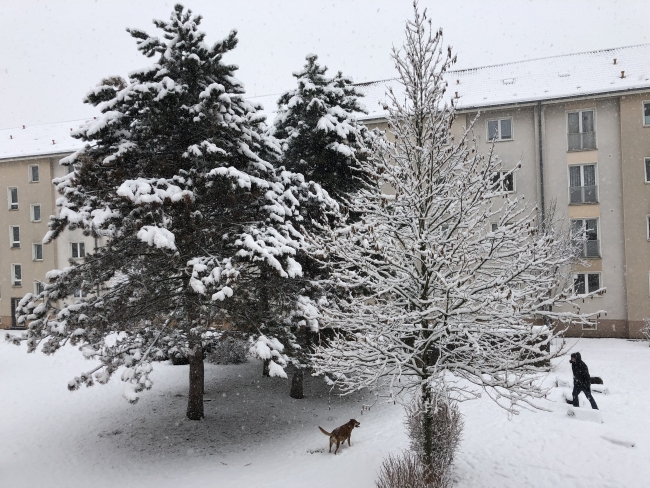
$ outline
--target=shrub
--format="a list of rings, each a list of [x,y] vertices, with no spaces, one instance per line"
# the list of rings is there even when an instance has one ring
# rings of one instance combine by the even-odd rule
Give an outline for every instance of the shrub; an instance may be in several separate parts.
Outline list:
[[[431,475],[415,453],[406,451],[399,455],[390,455],[383,461],[376,484],[377,488],[434,488],[447,486],[442,484],[436,484]]]
[[[447,486],[456,449],[460,443],[463,423],[457,403],[447,397],[447,393],[443,390],[432,398],[430,407],[431,417],[429,434],[425,430],[425,405],[420,397],[405,407],[406,414],[405,423],[410,442],[410,448],[417,456],[424,465],[429,464],[428,468],[443,483],[435,486]],[[430,461],[427,463],[428,454],[430,454]]]
[[[228,337],[214,344],[211,350],[206,356],[207,361],[214,364],[240,364],[247,361],[248,350],[250,346],[246,341],[232,337]]]
[[[376,484],[377,488],[450,488],[452,484],[451,475],[454,456],[460,442],[463,426],[462,416],[455,401],[449,399],[446,390],[442,389],[432,396],[429,409],[431,421],[425,423],[426,405],[419,396],[405,408],[405,425],[410,441],[410,450],[396,456],[391,455],[383,461]],[[429,434],[425,433],[425,425],[429,425]]]
[[[641,334],[645,340],[650,341],[650,318],[645,318],[644,321],[644,326],[640,329]]]

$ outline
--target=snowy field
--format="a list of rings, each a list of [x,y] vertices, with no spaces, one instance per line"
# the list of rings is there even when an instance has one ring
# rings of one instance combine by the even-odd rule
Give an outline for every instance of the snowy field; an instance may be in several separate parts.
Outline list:
[[[66,381],[91,367],[75,349],[59,351],[55,356],[27,355],[23,348],[0,342],[0,488],[37,487],[205,487],[372,487],[382,460],[389,452],[398,452],[408,444],[401,424],[402,407],[383,404],[361,414],[362,405],[371,402],[370,397],[329,398],[320,380],[306,377],[306,400],[289,399],[287,380],[260,378],[261,366],[255,360],[240,366],[206,366],[206,420],[196,423],[185,419],[188,367],[155,363],[154,386],[134,407],[122,399],[120,380],[115,376],[108,385],[68,393]],[[456,487],[650,487],[650,349],[646,343],[609,339],[582,339],[573,350],[580,351],[593,376],[602,376],[611,394],[594,394],[605,421],[601,424],[568,418],[562,388],[555,388],[542,404],[552,412],[524,412],[509,420],[507,414],[485,398],[461,405],[466,426],[455,468]],[[359,420],[362,426],[352,434],[352,447],[344,446],[337,456],[327,453],[328,438],[318,431],[318,424],[328,430],[352,418]],[[553,384],[557,376],[572,378],[567,358],[562,360],[546,381]],[[636,444],[630,448],[607,439]]]

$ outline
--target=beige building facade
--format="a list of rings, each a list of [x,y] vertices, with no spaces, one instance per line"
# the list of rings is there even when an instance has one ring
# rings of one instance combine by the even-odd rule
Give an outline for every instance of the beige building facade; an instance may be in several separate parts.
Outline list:
[[[0,329],[17,328],[14,312],[19,301],[28,293],[38,293],[46,280],[47,271],[61,269],[68,265],[70,259],[81,259],[96,246],[94,239],[83,235],[79,230],[65,232],[53,243],[43,245],[43,239],[47,233],[50,216],[57,213],[56,200],[59,196],[52,182],[54,178],[64,176],[68,171],[68,167],[59,164],[60,160],[82,145],[79,141],[68,136],[73,123],[68,122],[61,124],[50,124],[41,126],[12,128],[0,130],[0,189],[5,199],[0,209]]]
[[[585,312],[607,311],[590,326],[570,325],[566,332],[567,336],[639,338],[644,319],[650,317],[650,44],[451,72],[448,73],[449,93],[460,113],[451,131],[457,137],[472,123],[478,151],[488,152],[493,146],[506,171],[520,165],[506,187],[514,195],[523,197],[522,203],[537,207],[541,218],[554,206],[565,227],[583,238],[576,242],[587,264],[572,270],[575,290],[584,293],[606,287],[606,293],[579,304]],[[48,216],[56,211],[52,177],[63,176],[67,170],[57,162],[81,145],[69,136],[69,122],[25,130],[0,130],[0,184],[7,193],[7,206],[0,208],[0,235],[5,234],[5,246],[0,256],[0,328],[12,326],[12,305],[26,293],[34,291],[49,269],[61,268],[99,244],[77,231],[67,233],[52,244],[42,246],[42,259],[38,259],[38,245],[47,231]],[[369,127],[386,130],[385,95],[388,84],[399,94],[400,86],[391,80],[358,85],[370,110],[364,120]],[[12,208],[12,188],[17,189],[17,208]],[[33,219],[35,205],[40,205],[40,220]],[[19,246],[15,246],[14,227],[19,227]],[[33,181],[33,167],[38,165],[39,181]],[[21,281],[16,283],[16,265],[20,265]],[[274,106],[276,97],[270,97],[266,104]]]
[[[580,294],[605,287],[606,293],[578,305],[586,312],[606,311],[590,325],[569,325],[566,336],[640,338],[645,318],[650,318],[650,44],[453,72],[448,74],[449,92],[460,112],[452,131],[457,136],[472,123],[478,151],[486,152],[493,148],[506,170],[522,165],[508,184],[513,196],[524,196],[523,204],[536,205],[544,214],[553,206],[567,229],[583,238],[575,241],[586,263],[572,270],[574,287]],[[389,84],[399,93],[399,85],[393,81],[361,85],[370,100],[382,105],[381,91]],[[385,128],[385,114],[372,110],[366,118],[368,125]]]

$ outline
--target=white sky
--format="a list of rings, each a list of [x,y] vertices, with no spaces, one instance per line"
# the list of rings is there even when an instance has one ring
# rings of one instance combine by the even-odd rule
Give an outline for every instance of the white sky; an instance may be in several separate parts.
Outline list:
[[[135,42],[125,31],[125,27],[137,27],[153,35],[160,35],[151,23],[152,18],[167,19],[175,2],[158,0],[0,0],[0,128],[77,119],[94,115],[94,109],[81,103],[86,91],[107,75],[126,76],[128,72],[152,63],[135,49]],[[334,72],[340,70],[358,82],[394,77],[390,48],[401,44],[404,21],[412,16],[411,0],[187,0],[183,4],[204,16],[202,27],[210,43],[222,38],[233,28],[239,31],[240,45],[226,61],[240,65],[237,77],[243,81],[250,96],[280,93],[294,86],[293,72],[301,69],[306,53],[314,53]],[[434,25],[443,27],[446,41],[458,55],[457,67],[462,68],[650,42],[648,31],[650,1],[644,0],[421,0],[420,5],[428,8]]]

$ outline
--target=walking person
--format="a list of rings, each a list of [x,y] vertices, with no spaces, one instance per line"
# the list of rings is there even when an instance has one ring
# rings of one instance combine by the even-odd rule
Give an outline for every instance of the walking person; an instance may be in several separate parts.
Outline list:
[[[571,354],[571,358],[570,360],[572,368],[574,380],[573,397],[573,407],[579,407],[579,401],[578,397],[580,392],[584,392],[591,405],[592,409],[599,409],[591,394],[590,379],[589,371],[587,365],[582,361],[580,353],[576,352]]]

